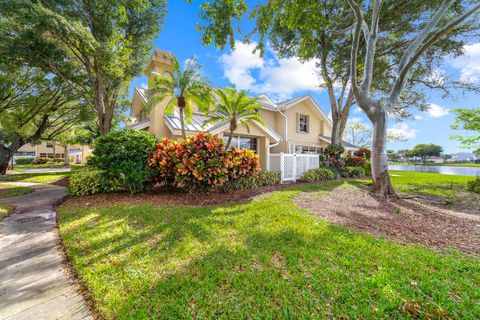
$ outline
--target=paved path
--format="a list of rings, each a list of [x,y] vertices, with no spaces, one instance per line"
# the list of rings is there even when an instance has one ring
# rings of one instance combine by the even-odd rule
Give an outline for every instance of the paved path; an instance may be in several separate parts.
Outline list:
[[[71,284],[63,266],[61,250],[54,227],[56,226],[56,214],[53,210],[53,206],[63,198],[65,194],[64,188],[51,185],[28,184],[35,192],[15,198],[5,199],[0,201],[16,206],[15,213],[0,222],[0,320],[38,319],[92,319],[88,308],[82,296],[76,292],[75,287]]]

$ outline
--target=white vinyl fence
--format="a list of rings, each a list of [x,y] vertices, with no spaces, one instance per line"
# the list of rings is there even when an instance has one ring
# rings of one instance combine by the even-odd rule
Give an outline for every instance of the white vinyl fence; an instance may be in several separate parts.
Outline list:
[[[307,170],[319,167],[319,154],[292,154],[280,153],[278,154],[270,154],[268,161],[268,171],[281,171],[281,182],[290,181],[295,181],[301,177]]]

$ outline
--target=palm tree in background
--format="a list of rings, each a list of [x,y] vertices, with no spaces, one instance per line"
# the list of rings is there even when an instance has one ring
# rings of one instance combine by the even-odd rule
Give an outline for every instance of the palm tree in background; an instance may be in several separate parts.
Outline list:
[[[197,61],[195,57],[188,60],[182,70],[178,61],[175,57],[172,57],[173,68],[173,72],[167,71],[162,75],[158,75],[150,79],[149,88],[147,92],[148,101],[147,106],[147,113],[159,103],[167,99],[167,103],[165,111],[166,114],[173,114],[176,106],[178,108],[183,139],[186,139],[185,123],[190,123],[193,114],[192,105],[194,104],[198,107],[200,111],[206,111],[213,103],[213,91],[208,83],[199,71],[202,68],[196,63]]]
[[[217,102],[215,108],[215,114],[209,116],[208,120],[205,121],[204,125],[208,124],[212,124],[224,121],[228,121],[230,125],[229,128],[229,137],[226,146],[227,150],[229,148],[235,131],[237,130],[239,124],[245,127],[250,131],[248,124],[248,121],[257,121],[264,126],[264,122],[257,110],[262,107],[258,103],[258,98],[249,97],[246,90],[237,91],[234,85],[232,88],[218,89],[216,90]]]

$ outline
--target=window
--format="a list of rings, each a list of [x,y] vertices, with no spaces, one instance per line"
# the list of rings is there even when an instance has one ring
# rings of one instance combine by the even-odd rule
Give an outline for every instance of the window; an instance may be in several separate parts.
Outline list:
[[[257,145],[257,138],[241,136],[233,136],[231,142],[230,147],[236,147],[240,149],[247,149],[252,150],[256,152],[258,152]],[[228,141],[228,135],[225,135],[224,138],[225,141]]]
[[[317,147],[307,146],[299,145],[295,145],[295,149],[294,149],[296,154],[320,154],[323,152],[323,148]]]
[[[47,143],[46,146],[48,148],[53,148],[53,144],[51,143]]]
[[[301,114],[299,114],[298,117],[298,131],[302,133],[308,133],[309,131],[309,116]]]

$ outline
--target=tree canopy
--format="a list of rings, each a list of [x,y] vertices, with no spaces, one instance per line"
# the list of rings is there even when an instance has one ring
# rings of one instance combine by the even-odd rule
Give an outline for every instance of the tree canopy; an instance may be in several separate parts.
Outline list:
[[[132,78],[141,74],[152,45],[152,39],[158,35],[166,13],[166,0],[131,0],[127,1],[113,0],[94,1],[90,0],[14,0],[0,2],[0,59],[15,65],[28,65],[53,74],[81,94],[97,116],[97,123],[102,134],[108,132],[111,128],[113,118],[117,109],[121,107]]]
[[[426,163],[426,158],[435,156],[439,157],[442,153],[444,149],[440,146],[435,144],[417,144],[408,154],[408,156],[417,156],[421,158],[422,162]]]
[[[461,142],[462,146],[469,149],[473,149],[478,148],[480,151],[480,108],[459,108],[454,110],[456,116],[455,123],[452,127],[455,129],[462,129],[467,131],[469,133],[466,135],[453,135],[452,138]]]
[[[51,140],[69,130],[80,122],[87,121],[91,115],[86,102],[73,87],[60,81],[55,77],[49,77],[43,72],[37,69],[27,68],[15,68],[6,71],[0,70],[0,111],[2,115],[0,119],[0,174],[4,174],[9,160],[18,149],[25,144],[34,143],[40,140]]]

